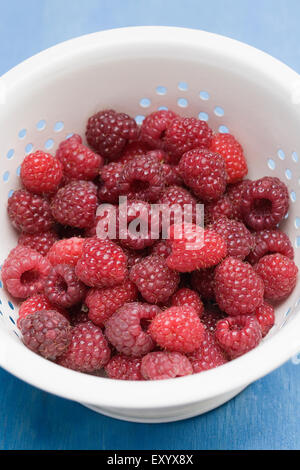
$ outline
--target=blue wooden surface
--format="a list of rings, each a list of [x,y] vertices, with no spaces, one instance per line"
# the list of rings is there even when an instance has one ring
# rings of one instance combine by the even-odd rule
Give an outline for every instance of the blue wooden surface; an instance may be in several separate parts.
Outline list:
[[[132,424],[114,420],[96,414],[79,405],[42,392],[18,380],[0,369],[0,449],[187,449],[300,449],[300,366],[290,362],[252,385],[235,399],[220,408],[205,415],[182,422],[157,425]],[[226,35],[247,42],[275,56],[300,72],[299,22],[300,18],[300,0],[25,0],[0,0],[0,75],[24,59],[52,45],[75,36],[109,28],[138,25],[172,25],[202,29]]]

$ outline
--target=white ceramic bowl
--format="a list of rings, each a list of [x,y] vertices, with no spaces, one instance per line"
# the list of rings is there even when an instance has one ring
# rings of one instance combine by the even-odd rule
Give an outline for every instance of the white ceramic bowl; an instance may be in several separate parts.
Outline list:
[[[290,212],[284,226],[294,245],[296,263],[300,265],[300,187],[299,183],[300,163],[296,152],[300,152],[299,132],[300,124],[300,77],[285,65],[258,50],[230,39],[204,32],[177,28],[157,27],[137,27],[101,32],[72,40],[49,49],[24,62],[0,78],[0,169],[2,210],[0,214],[1,240],[1,263],[16,243],[17,236],[8,221],[5,208],[8,196],[18,185],[18,168],[25,152],[45,148],[55,151],[56,145],[72,131],[83,135],[87,118],[96,111],[107,107],[126,112],[140,120],[143,115],[164,105],[184,115],[195,116],[206,119],[214,130],[226,126],[243,143],[250,168],[249,177],[278,176],[288,185],[291,197]],[[149,382],[133,382],[119,381],[87,375],[65,369],[40,357],[24,347],[14,322],[17,315],[17,304],[0,288],[0,365],[18,377],[37,387],[60,396],[83,403],[101,413],[122,419],[144,422],[159,422],[177,420],[203,413],[220,405],[238,393],[249,384],[282,364],[300,349],[300,294],[298,285],[293,293],[276,311],[276,325],[259,347],[244,356],[216,369],[199,374],[170,380]]]

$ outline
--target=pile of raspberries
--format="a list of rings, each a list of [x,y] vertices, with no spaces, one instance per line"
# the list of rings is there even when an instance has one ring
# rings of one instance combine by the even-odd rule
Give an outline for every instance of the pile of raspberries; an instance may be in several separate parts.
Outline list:
[[[244,354],[258,345],[274,324],[274,305],[287,297],[295,287],[298,270],[293,260],[293,247],[287,235],[278,228],[289,210],[289,195],[286,185],[279,178],[266,176],[254,181],[245,178],[248,170],[241,144],[230,134],[213,133],[205,122],[192,117],[181,117],[170,111],[156,111],[147,116],[140,127],[129,115],[106,109],[89,118],[86,130],[86,146],[79,135],[73,135],[60,144],[55,156],[39,150],[24,157],[20,174],[22,188],[15,191],[8,201],[8,216],[13,226],[19,233],[18,245],[10,252],[2,268],[2,280],[10,295],[23,301],[19,310],[18,326],[22,334],[24,344],[33,351],[64,367],[97,375],[102,368],[109,378],[125,380],[147,380],[172,378],[200,372],[219,366]],[[193,221],[181,225],[182,237],[176,236],[178,222],[170,227],[169,238],[152,239],[150,231],[141,238],[128,231],[117,230],[115,240],[97,238],[96,229],[99,219],[95,213],[99,204],[108,203],[114,205],[118,214],[120,196],[128,196],[127,213],[130,222],[136,212],[143,211],[151,221],[152,203],[165,204],[169,207],[189,205],[192,214],[198,203],[205,206],[205,227],[201,227]],[[199,235],[203,242],[197,243]]]

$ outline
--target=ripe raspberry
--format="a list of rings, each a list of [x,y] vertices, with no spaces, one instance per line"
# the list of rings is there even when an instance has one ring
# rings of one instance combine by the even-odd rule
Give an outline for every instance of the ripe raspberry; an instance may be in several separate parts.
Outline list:
[[[243,194],[244,192],[251,182],[251,181],[247,179],[234,184],[232,184],[227,186],[226,192],[225,194],[227,195],[231,202],[232,206],[232,214],[231,218],[238,220],[243,221],[242,206],[242,200]]]
[[[21,165],[21,170],[20,177],[25,188],[33,193],[42,194],[49,194],[56,191],[62,179],[63,175],[62,165],[58,159],[53,157],[51,154],[41,151],[37,151],[26,156],[25,157]]]
[[[78,261],[82,254],[83,244],[85,240],[83,238],[73,237],[72,238],[60,240],[54,243],[47,254],[47,258],[53,267],[58,264],[66,264],[75,267]]]
[[[263,337],[267,335],[270,330],[273,326],[275,322],[275,314],[273,306],[269,304],[265,301],[262,305],[257,308],[254,315],[258,322],[260,326],[262,334]]]
[[[117,203],[120,195],[122,195],[122,192],[119,186],[121,176],[124,166],[121,162],[111,162],[101,168],[100,173],[100,178],[102,185],[99,190],[98,193],[99,200],[102,202]]]
[[[152,249],[151,252],[152,255],[156,255],[162,257],[163,259],[167,259],[167,258],[171,253],[171,248],[167,242],[168,241],[163,240],[159,240],[154,244]]]
[[[20,245],[12,250],[5,261],[2,270],[2,279],[5,287],[12,296],[19,298],[26,298],[32,295],[43,291],[43,283],[49,273],[51,266],[47,259],[43,257],[40,253],[30,248]]]
[[[71,342],[67,350],[57,361],[59,365],[78,371],[90,373],[100,369],[106,365],[109,361],[111,352],[107,342],[100,328],[91,322],[77,324],[72,330],[72,337]]]
[[[248,169],[242,146],[238,142],[233,135],[224,133],[220,133],[213,136],[210,149],[214,152],[218,153],[224,158],[226,165],[226,169],[228,177],[227,183],[234,183],[242,180],[244,176],[248,173]]]
[[[49,231],[54,224],[54,222],[48,201],[39,196],[33,194],[25,190],[20,189],[14,192],[12,196],[8,200],[8,206],[7,208],[9,217],[13,226],[18,230],[28,233],[37,233]]]
[[[224,364],[228,361],[224,352],[219,345],[216,340],[213,334],[207,330],[206,330],[204,334],[204,339],[200,346],[200,348],[189,354],[187,356],[191,363],[193,368],[193,373],[199,373],[213,368],[218,367]]]
[[[124,283],[116,287],[99,289],[94,288],[90,290],[85,300],[85,303],[88,308],[88,315],[90,320],[96,325],[103,326],[108,319],[110,318],[115,311],[126,303],[135,301],[138,293],[136,286],[129,280],[125,280]]]
[[[209,148],[212,140],[212,132],[205,121],[198,120],[194,118],[180,118],[180,117],[173,120],[165,131],[164,142],[164,149],[172,155],[173,163],[177,163],[182,155],[186,152],[193,149],[198,149]]]
[[[115,160],[120,154],[129,140],[137,140],[139,131],[137,124],[131,117],[124,113],[118,113],[113,110],[105,110],[97,113],[88,119],[86,132],[86,136],[88,144],[104,157],[110,160]]]
[[[177,290],[180,279],[179,274],[168,268],[164,259],[158,256],[152,256],[152,255],[145,258],[131,268],[130,273],[130,280],[135,283],[142,296],[147,302],[155,304],[167,302],[171,295]]]
[[[199,295],[194,291],[188,288],[181,288],[172,296],[171,301],[171,305],[174,306],[184,306],[193,307],[198,316],[201,317],[204,310],[204,307]]]
[[[179,224],[184,222],[196,223],[197,207],[197,201],[195,197],[186,189],[182,187],[174,185],[166,188],[161,195],[158,201],[158,205],[165,205],[162,209],[162,219],[163,223],[168,227],[174,223]]]
[[[264,289],[264,285],[262,281],[250,264],[241,261],[232,257],[228,257],[216,268],[215,275],[215,295],[219,307],[229,315],[243,315],[253,313],[257,307],[261,305],[263,301]]]
[[[193,307],[181,306],[174,306],[158,314],[153,320],[149,328],[149,332],[153,340],[162,348],[172,351],[187,353],[192,352],[199,347],[204,338],[204,327],[200,321],[199,317]]]
[[[132,303],[128,303],[119,308],[106,322],[105,327],[105,334],[109,341],[117,350],[119,352],[127,356],[138,357],[145,355],[154,348],[154,343],[147,331],[143,330],[141,322],[146,320],[150,321],[161,311],[158,306],[134,302]]]
[[[249,227],[255,230],[260,230],[274,228],[283,219],[287,212],[289,207],[289,194],[286,185],[276,177],[265,177],[248,184],[243,193],[241,207],[244,220]]]
[[[159,352],[152,352],[143,357],[141,364],[141,372],[143,377],[147,380],[160,380],[167,379],[189,375],[193,373],[193,369],[191,364],[189,360],[185,355],[175,352]]]
[[[48,359],[54,360],[63,354],[66,350],[71,340],[71,329],[70,324],[66,318],[58,312],[54,310],[41,310],[22,318],[20,322],[20,327],[23,337],[24,344],[30,349]]]
[[[273,254],[262,257],[254,267],[256,272],[264,282],[265,288],[265,298],[270,300],[277,301],[284,299],[290,294],[296,285],[298,269],[293,260],[290,259],[280,254]]]
[[[225,194],[217,201],[205,204],[205,224],[207,225],[217,220],[222,217],[226,217],[229,219],[234,219],[234,210],[232,202],[227,194]]]
[[[214,277],[215,267],[210,267],[212,268],[203,269],[192,272],[191,277],[191,282],[192,286],[204,299],[209,300],[215,300],[214,287]]]
[[[105,240],[93,238],[89,238],[84,241],[82,252],[82,256],[80,257],[75,270],[77,276],[87,285],[91,287],[112,287],[122,283],[125,279],[127,275],[127,260],[126,256],[120,247],[109,240]]]
[[[242,260],[249,254],[254,245],[254,238],[252,235],[242,222],[237,221],[228,219],[224,217],[214,222],[210,227],[213,230],[221,235],[226,240],[227,244],[227,249],[228,255]]]
[[[167,186],[171,186],[175,185],[179,186],[183,184],[182,178],[180,177],[177,166],[171,165],[166,163],[162,165],[163,174],[164,174],[165,185]]]
[[[89,149],[89,148],[82,144],[81,137],[79,142],[78,135],[73,135],[72,137],[60,143],[59,147],[56,153],[56,158],[61,162],[65,176],[70,179],[81,180],[92,180],[96,178],[100,168],[103,164],[103,158]]]
[[[202,268],[207,268],[217,264],[226,256],[227,252],[226,242],[225,239],[215,232],[193,224],[187,224],[184,226],[180,227],[173,225],[170,229],[170,238],[169,242],[172,249],[171,255],[169,255],[166,261],[169,268],[182,272],[190,272]],[[182,236],[177,236],[176,234],[177,230],[182,230]]]
[[[153,112],[145,118],[143,122],[141,127],[140,138],[143,142],[153,147],[153,148],[162,149],[164,146],[164,136],[167,129],[171,123],[177,116],[173,111],[161,110]]]
[[[197,197],[206,202],[217,201],[224,193],[226,188],[227,174],[224,159],[218,154],[205,149],[197,149],[197,148],[183,154],[178,166],[180,175],[183,179],[184,183],[190,188]]]
[[[55,305],[66,308],[70,307],[82,301],[86,293],[86,287],[77,277],[75,273],[75,268],[66,264],[58,264],[53,267],[44,283],[44,291],[50,302]]]
[[[147,153],[150,149],[148,145],[144,143],[139,141],[134,141],[136,142],[131,142],[127,143],[122,155],[118,160],[118,162],[124,164],[138,157]]]
[[[214,335],[218,321],[227,317],[228,316],[217,307],[219,306],[213,305],[207,305],[203,314],[201,318],[201,321],[207,331]]]
[[[85,181],[72,181],[58,191],[52,200],[51,204],[51,208],[53,216],[57,221],[63,225],[67,225],[79,228],[84,228],[92,226],[95,218],[95,214],[97,206],[97,188],[93,183]]]
[[[141,374],[141,358],[133,358],[126,356],[118,355],[113,356],[105,367],[105,371],[109,378],[119,380],[143,380],[143,376]]]
[[[216,329],[215,337],[222,348],[230,357],[232,359],[239,357],[257,346],[260,342],[262,337],[261,329],[257,320],[254,316],[246,315],[238,315],[240,316],[228,317],[218,322]]]
[[[20,320],[31,314],[33,314],[38,311],[45,310],[50,310],[53,308],[47,297],[43,294],[36,294],[23,301],[20,307],[18,314],[19,314],[17,322],[17,325],[20,329]]]
[[[53,245],[58,239],[57,234],[53,231],[49,231],[47,232],[31,234],[25,233],[20,234],[18,241],[18,245],[26,246],[34,249],[44,256],[48,253],[50,249]]]
[[[295,258],[294,257],[294,250],[291,242],[287,234],[283,232],[278,229],[272,230],[265,230],[257,232],[254,235],[255,244],[253,249],[247,259],[251,264],[258,263],[259,259],[266,255],[273,253],[279,253],[291,259]]]

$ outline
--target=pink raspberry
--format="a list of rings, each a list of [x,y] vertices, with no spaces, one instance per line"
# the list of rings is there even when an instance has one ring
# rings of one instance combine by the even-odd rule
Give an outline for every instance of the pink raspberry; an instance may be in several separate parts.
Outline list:
[[[260,326],[257,320],[254,316],[246,315],[238,315],[240,316],[228,317],[218,322],[215,335],[218,342],[222,348],[230,357],[232,359],[236,358],[255,348],[260,343],[262,336]]]
[[[207,330],[206,330],[204,334],[204,339],[199,348],[193,352],[187,355],[192,365],[194,373],[199,373],[211,369],[218,367],[228,362],[226,355],[217,342],[213,334]]]
[[[226,190],[226,194],[231,202],[232,206],[232,214],[231,218],[238,220],[243,221],[242,206],[242,200],[243,194],[246,189],[251,182],[251,181],[247,179],[233,184],[228,185]]]
[[[175,185],[179,186],[183,184],[182,178],[179,174],[178,167],[167,163],[162,164],[163,175],[164,174],[165,185],[167,186],[171,186]]]
[[[18,241],[18,244],[24,246],[34,249],[44,256],[48,253],[50,249],[53,245],[58,239],[57,234],[53,231],[47,231],[49,232],[36,233],[32,234],[24,233],[20,234]]]
[[[121,380],[143,380],[143,377],[141,373],[141,358],[133,358],[119,354],[112,357],[106,366],[105,371],[108,377],[112,379]]]
[[[247,259],[251,264],[258,263],[259,259],[266,255],[273,253],[278,253],[288,257],[288,258],[293,259],[294,257],[294,250],[291,242],[287,234],[278,229],[274,229],[272,230],[265,230],[254,233],[254,245],[253,249],[249,255]]]
[[[204,299],[209,300],[214,300],[215,296],[214,291],[214,278],[215,266],[210,268],[197,270],[191,273],[191,282],[192,286]]]
[[[14,192],[12,196],[8,200],[8,206],[7,208],[9,217],[13,226],[18,230],[28,233],[37,233],[49,231],[54,224],[54,222],[48,201],[40,196],[32,194],[26,190],[21,189]]]
[[[60,240],[54,243],[50,249],[47,254],[47,258],[50,262],[52,266],[59,264],[66,264],[75,267],[78,261],[82,254],[83,244],[85,240],[82,238],[76,237],[72,237],[72,238]]]
[[[174,306],[184,306],[193,307],[199,317],[201,317],[204,310],[204,307],[199,295],[194,291],[188,288],[181,288],[174,294],[173,295],[171,299],[171,305]]]
[[[171,123],[177,116],[173,111],[165,110],[161,110],[153,112],[145,118],[143,122],[141,127],[140,138],[143,142],[155,148],[159,149],[164,147],[164,136],[167,129]]]
[[[138,157],[147,153],[150,149],[150,147],[146,144],[142,142],[138,141],[133,141],[135,142],[128,142],[121,156],[118,160],[118,162],[124,164]]]
[[[234,211],[232,202],[227,194],[225,194],[217,201],[205,204],[205,224],[207,225],[217,220],[222,217],[226,217],[229,219],[234,219]]]
[[[163,259],[167,259],[167,258],[171,253],[171,248],[167,242],[168,241],[162,240],[158,240],[153,246],[151,252],[152,255],[156,255],[162,257]]]
[[[228,257],[216,268],[215,275],[215,295],[219,307],[229,315],[244,315],[252,313],[262,304],[264,292],[264,284],[251,265],[233,257]]]
[[[228,183],[234,183],[242,180],[244,176],[248,173],[248,169],[242,146],[238,142],[233,135],[224,133],[220,133],[213,136],[210,149],[214,152],[218,153],[224,158],[226,165],[226,169],[228,177]]]
[[[105,202],[113,204],[118,202],[120,194],[122,196],[122,192],[119,186],[121,176],[123,171],[124,165],[119,162],[112,162],[102,167],[100,171],[100,179],[102,183],[98,192],[98,197],[101,202]]]
[[[183,216],[186,223],[187,222],[196,222],[197,206],[197,201],[195,197],[186,189],[182,187],[174,185],[166,188],[161,195],[158,201],[158,205],[164,205],[165,207],[162,211],[162,220],[166,222],[168,226],[175,223],[183,223]]]
[[[198,348],[204,339],[204,327],[200,321],[199,317],[193,307],[181,306],[174,306],[160,313],[153,319],[149,328],[149,332],[153,340],[162,348],[172,351],[184,353],[192,352]]]
[[[273,326],[275,322],[275,314],[273,306],[269,304],[265,301],[262,305],[257,308],[254,314],[260,326],[262,334],[263,337],[267,335],[270,330]]]
[[[127,356],[138,357],[145,355],[154,348],[154,343],[151,337],[145,329],[143,329],[142,321],[151,320],[161,311],[158,306],[134,302],[132,303],[128,303],[119,308],[106,322],[105,327],[105,334],[109,341],[117,350],[119,352]]]
[[[227,251],[228,255],[242,260],[246,258],[249,254],[251,250],[254,246],[254,238],[252,235],[242,222],[237,221],[228,219],[224,217],[214,222],[210,227],[213,230],[218,233],[226,240],[227,246]]]
[[[44,283],[44,291],[46,295],[51,303],[60,307],[68,308],[82,301],[86,293],[86,287],[76,276],[74,267],[66,264],[56,264],[51,270]]]
[[[160,380],[167,379],[189,375],[193,373],[193,369],[191,364],[189,360],[185,355],[175,352],[159,352],[152,352],[143,357],[141,364],[141,372],[143,377],[147,380]]]
[[[51,154],[41,151],[37,151],[26,156],[25,157],[21,165],[21,170],[20,177],[25,188],[32,193],[41,194],[50,194],[56,191],[62,179],[63,175],[62,165],[58,159],[53,157]]]
[[[201,318],[201,321],[204,326],[206,330],[214,335],[218,321],[219,321],[227,317],[227,315],[219,309],[217,305],[206,305],[205,311],[204,312]]]

